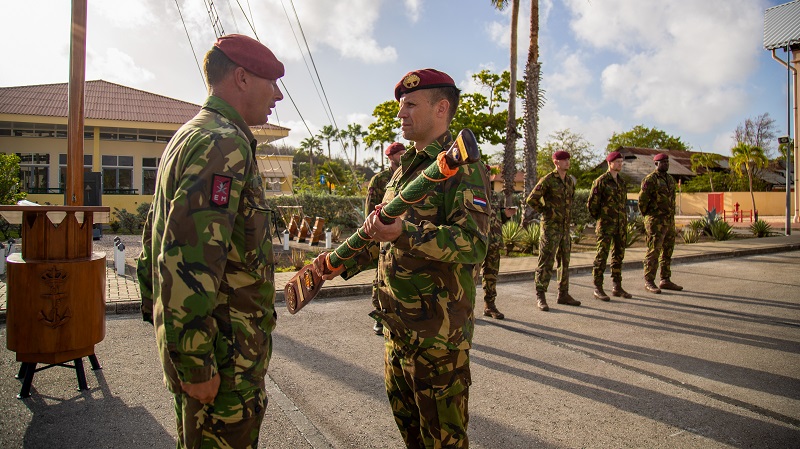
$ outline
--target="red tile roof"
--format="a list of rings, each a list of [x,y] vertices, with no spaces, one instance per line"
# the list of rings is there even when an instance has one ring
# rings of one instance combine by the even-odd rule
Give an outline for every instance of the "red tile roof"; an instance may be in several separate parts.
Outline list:
[[[194,117],[200,109],[200,105],[186,102],[101,80],[85,81],[84,94],[85,119],[99,119],[125,121],[182,124]],[[67,117],[68,109],[68,83],[8,87],[0,87],[0,113],[38,116]],[[266,123],[265,127],[279,130],[284,128]]]

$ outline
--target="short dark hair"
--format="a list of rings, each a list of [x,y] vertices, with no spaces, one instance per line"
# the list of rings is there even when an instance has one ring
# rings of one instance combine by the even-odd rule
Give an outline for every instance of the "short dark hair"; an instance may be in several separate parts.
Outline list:
[[[460,89],[455,87],[445,86],[447,87],[430,88],[430,100],[432,105],[443,99],[447,100],[449,102],[448,121],[452,121],[455,115],[458,105],[460,97]]]
[[[239,66],[228,58],[222,51],[215,47],[207,52],[204,58],[204,73],[207,81],[210,86],[218,83]]]

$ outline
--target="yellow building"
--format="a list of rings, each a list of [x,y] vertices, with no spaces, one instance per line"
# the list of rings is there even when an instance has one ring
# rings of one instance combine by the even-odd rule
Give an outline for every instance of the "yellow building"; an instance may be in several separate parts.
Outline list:
[[[85,82],[84,174],[88,178],[91,172],[102,173],[102,205],[134,212],[140,202],[150,202],[154,190],[157,167],[166,144],[177,129],[197,114],[202,106],[100,80]],[[22,189],[28,193],[28,200],[43,204],[64,204],[64,192],[66,179],[68,83],[0,88],[0,152],[17,154],[20,158]],[[291,156],[268,156],[258,155],[258,162],[268,195],[291,193]],[[266,144],[288,136],[289,129],[270,124],[251,128],[259,144]]]

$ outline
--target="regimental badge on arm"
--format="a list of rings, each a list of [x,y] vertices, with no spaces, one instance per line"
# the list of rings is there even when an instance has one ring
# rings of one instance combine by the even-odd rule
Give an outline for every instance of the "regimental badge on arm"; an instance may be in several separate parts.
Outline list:
[[[211,204],[218,207],[227,207],[230,200],[232,177],[219,174],[214,174],[211,186],[210,199]]]

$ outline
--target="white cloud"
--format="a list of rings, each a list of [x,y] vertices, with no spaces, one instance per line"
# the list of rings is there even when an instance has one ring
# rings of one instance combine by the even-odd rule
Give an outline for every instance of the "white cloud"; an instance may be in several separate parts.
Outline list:
[[[605,99],[621,104],[638,120],[653,120],[659,125],[673,125],[687,132],[706,132],[742,110],[747,104],[747,93],[744,84],[757,65],[763,11],[758,3],[750,0],[710,0],[703,2],[688,0],[674,0],[670,2],[644,2],[633,0],[612,0],[591,3],[583,0],[566,0],[575,15],[571,25],[578,39],[588,46],[614,54],[615,62],[608,65],[602,72],[602,88]]]
[[[539,144],[542,145],[549,140],[549,136],[556,131],[567,129],[576,134],[583,136],[592,146],[595,153],[599,155],[603,153],[612,134],[623,128],[623,124],[613,117],[597,114],[591,116],[588,120],[581,116],[561,114],[556,105],[547,104],[541,112],[539,135]]]
[[[105,0],[91,1],[89,6],[91,13],[99,16],[108,23],[113,24],[116,28],[137,29],[144,29],[148,28],[157,20],[153,11],[156,10],[155,4],[148,1],[132,1],[112,2]]]
[[[155,78],[153,73],[137,65],[133,58],[116,48],[107,48],[104,54],[96,54],[90,50],[87,53],[87,58],[86,79],[103,79],[126,85],[140,85]]]
[[[420,15],[422,11],[422,6],[421,4],[422,0],[405,0],[406,9],[406,13],[409,18],[411,22],[416,23],[419,19]]]
[[[565,96],[574,100],[578,100],[585,97],[585,89],[593,83],[593,77],[591,72],[584,62],[585,55],[581,52],[571,52],[567,57],[560,61],[560,65],[554,73],[550,74],[543,80],[546,85],[545,87],[548,93],[563,93]]]

